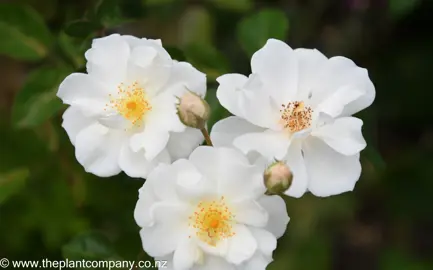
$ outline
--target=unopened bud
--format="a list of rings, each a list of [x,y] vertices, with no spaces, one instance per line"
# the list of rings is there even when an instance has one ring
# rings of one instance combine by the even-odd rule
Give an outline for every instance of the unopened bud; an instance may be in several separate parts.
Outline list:
[[[209,118],[210,112],[210,108],[207,102],[202,98],[196,94],[188,90],[179,100],[179,104],[177,106],[177,111],[180,119],[182,123],[189,127],[201,129],[205,127],[205,123]]]
[[[275,194],[279,194],[283,193],[291,186],[293,175],[289,168],[284,162],[280,161],[276,161],[276,162],[270,165],[265,171],[264,176],[264,180],[267,191],[266,193],[270,195]]]

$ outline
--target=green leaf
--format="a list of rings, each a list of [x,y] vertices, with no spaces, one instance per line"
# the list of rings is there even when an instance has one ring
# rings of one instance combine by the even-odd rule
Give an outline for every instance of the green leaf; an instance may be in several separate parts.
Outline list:
[[[29,173],[28,169],[24,168],[20,168],[9,172],[8,173],[0,174],[0,205],[13,195],[21,190],[24,186],[27,179],[29,175]]]
[[[250,10],[253,6],[253,4],[252,0],[235,0],[237,1],[229,0],[207,0],[209,1],[217,7],[222,9],[239,12],[242,12]]]
[[[101,0],[96,10],[96,17],[97,21],[106,27],[109,27],[117,25],[122,23],[124,20],[122,17],[120,5],[120,1],[118,0]]]
[[[131,18],[142,18],[145,13],[145,8],[142,0],[125,0],[120,2],[120,7],[124,17]]]
[[[386,163],[379,151],[373,146],[369,145],[370,146],[367,146],[363,153],[372,164],[377,172],[384,172],[386,168]]]
[[[86,20],[79,20],[71,23],[66,27],[65,32],[67,34],[73,37],[77,37],[84,38],[89,36],[89,35],[98,31],[103,27],[101,24],[94,22]]]
[[[13,1],[22,5],[23,4],[31,7],[36,11],[47,21],[51,19],[56,15],[58,7],[59,7],[59,0],[15,0]]]
[[[70,242],[62,247],[62,254],[64,258],[75,260],[79,260],[83,259],[90,260],[112,260],[119,259],[119,257],[116,253],[109,240],[103,235],[95,232],[91,232],[80,235],[75,238]]]
[[[81,67],[85,65],[85,61],[84,56],[85,50],[82,49],[83,41],[82,39],[74,38],[62,32],[58,37],[58,43],[61,50],[65,57],[67,58],[74,68]]]
[[[75,203],[71,189],[71,185],[75,179],[69,177],[74,172],[67,167],[62,166],[54,161],[54,162],[41,161],[38,171],[34,170],[31,171],[31,180],[34,185],[27,187],[25,193],[20,196],[23,203],[23,207],[30,209],[31,213],[27,214],[21,219],[24,224],[34,230],[37,230],[40,234],[44,245],[59,251],[65,243],[65,239],[72,239],[78,234],[88,230],[89,226],[88,222],[81,214]],[[56,155],[55,159],[62,159]]]
[[[208,80],[213,80],[225,73],[229,72],[229,65],[227,60],[223,54],[213,47],[204,45],[196,44],[191,44],[184,49],[185,56],[189,62],[199,70],[207,74]]]
[[[399,18],[404,16],[413,10],[421,1],[419,0],[390,0],[389,3],[389,11],[392,17],[396,18],[394,19],[399,19]]]
[[[284,270],[288,269],[305,270],[327,270],[332,269],[332,249],[328,248],[332,244],[330,237],[325,234],[321,233],[317,230],[313,230],[308,236],[299,241],[292,239],[293,235],[297,233],[296,229],[291,228],[291,234],[286,233],[283,237],[279,239],[278,247],[273,254],[274,261],[265,269],[270,270]]]
[[[61,101],[56,95],[60,83],[70,72],[69,70],[60,68],[44,68],[35,71],[30,74],[24,86],[18,94],[15,99],[12,112],[12,119],[15,126],[20,128],[33,127],[38,125],[47,120],[64,107]]]
[[[47,162],[50,157],[47,146],[35,133],[33,129],[23,130],[18,130],[11,128],[10,121],[6,121],[0,117],[0,171],[7,171],[13,168],[14,169],[24,167],[28,168],[36,167],[40,167],[40,161]]]
[[[145,5],[150,6],[157,6],[161,5],[174,4],[172,3],[176,1],[177,0],[142,0],[142,3],[143,1]]]
[[[408,270],[406,269],[415,270],[421,270],[432,269],[433,263],[428,261],[424,261],[420,259],[415,256],[411,256],[410,253],[400,251],[396,249],[388,249],[383,252],[380,261],[380,269],[385,270]]]
[[[97,23],[105,28],[111,28],[125,23],[132,22],[136,19],[143,17],[144,10],[143,4],[141,0],[100,0],[95,7],[90,13],[88,19]]]
[[[208,11],[204,8],[200,7],[193,7],[188,9],[187,9],[180,19],[179,32],[180,43],[184,46],[187,46],[191,44],[200,44],[209,45],[212,43],[213,29],[213,21],[211,16]]]
[[[31,8],[23,5],[5,4],[0,4],[0,35],[3,39],[0,43],[0,54],[4,54],[17,59],[32,61],[39,60],[45,57],[48,53],[49,47],[51,46],[52,38],[48,29],[40,15]]]
[[[172,58],[178,61],[185,61],[186,59],[184,52],[178,48],[171,46],[165,46],[166,51],[169,53]]]
[[[287,36],[289,27],[289,22],[287,17],[282,11],[271,9],[266,9],[242,20],[238,26],[237,31],[237,36],[240,43],[246,53],[250,56],[256,51],[265,45],[266,41],[270,38],[274,38],[282,40],[285,40]]]

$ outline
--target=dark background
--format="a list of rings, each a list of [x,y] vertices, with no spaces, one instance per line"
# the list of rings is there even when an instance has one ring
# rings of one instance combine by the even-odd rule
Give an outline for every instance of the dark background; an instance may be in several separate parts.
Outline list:
[[[31,260],[71,258],[145,260],[133,214],[142,179],[130,179],[125,174],[105,179],[86,174],[75,158],[73,147],[61,126],[61,114],[65,108],[55,96],[58,85],[68,73],[85,70],[84,51],[88,49],[92,38],[116,32],[150,38],[160,38],[174,59],[189,61],[208,76],[208,100],[213,108],[211,124],[229,115],[215,100],[216,77],[227,72],[250,74],[249,58],[270,36],[284,40],[292,47],[317,48],[329,57],[339,55],[351,58],[360,66],[368,69],[377,93],[375,103],[357,116],[364,120],[364,133],[368,146],[362,153],[363,172],[354,192],[327,198],[318,198],[308,195],[300,199],[287,198],[287,208],[292,220],[275,253],[275,261],[267,268],[273,270],[302,270],[351,269],[410,270],[433,269],[433,27],[433,2],[417,0],[290,0],[282,1],[224,0],[192,1],[158,0],[93,1],[77,0],[17,0],[0,2],[0,258]]]

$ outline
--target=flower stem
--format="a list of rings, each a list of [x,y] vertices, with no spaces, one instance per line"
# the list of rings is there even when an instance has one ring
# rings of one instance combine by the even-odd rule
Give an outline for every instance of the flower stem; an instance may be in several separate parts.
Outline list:
[[[208,132],[205,128],[202,128],[200,129],[205,139],[208,146],[213,146],[211,139]]]

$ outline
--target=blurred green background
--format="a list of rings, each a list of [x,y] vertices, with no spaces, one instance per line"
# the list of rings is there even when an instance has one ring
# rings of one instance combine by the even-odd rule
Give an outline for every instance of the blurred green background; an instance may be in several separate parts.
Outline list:
[[[124,174],[105,179],[86,174],[74,157],[74,149],[60,125],[64,105],[55,96],[59,82],[70,72],[85,70],[84,53],[89,47],[92,38],[116,32],[151,38],[161,38],[174,59],[189,61],[208,76],[208,101],[214,109],[210,125],[230,114],[219,106],[215,97],[215,77],[228,72],[250,74],[249,57],[271,37],[285,40],[293,47],[317,48],[329,56],[342,55],[352,58],[358,65],[367,68],[376,87],[377,95],[374,105],[358,115],[364,120],[364,133],[369,146],[362,152],[363,174],[354,192],[328,198],[318,198],[308,195],[300,199],[287,198],[287,208],[292,220],[275,253],[275,261],[267,268],[273,270],[306,270],[349,269],[410,270],[433,269],[433,28],[433,1],[409,0],[276,0],[272,1],[228,0],[177,1],[173,0],[15,0],[0,3],[0,258],[19,259],[68,258],[105,259],[122,258],[126,260],[145,259],[133,213],[142,179],[130,179]]]

